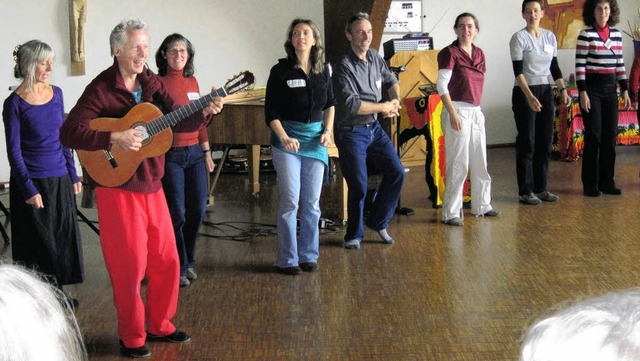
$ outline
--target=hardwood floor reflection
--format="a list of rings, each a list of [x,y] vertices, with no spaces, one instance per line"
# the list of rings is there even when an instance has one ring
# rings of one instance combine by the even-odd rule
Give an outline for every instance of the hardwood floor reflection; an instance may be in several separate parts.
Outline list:
[[[198,245],[197,270],[199,277],[189,288],[181,289],[179,311],[174,320],[177,326],[191,334],[192,342],[183,345],[149,344],[155,360],[517,360],[522,333],[535,319],[569,300],[638,286],[640,250],[640,220],[637,209],[640,200],[639,155],[637,147],[618,147],[617,184],[625,191],[623,196],[582,197],[579,163],[551,162],[548,189],[560,197],[559,202],[530,206],[517,203],[514,148],[489,149],[489,169],[493,179],[493,206],[504,214],[496,219],[475,218],[466,212],[464,227],[443,226],[439,221],[440,211],[431,208],[422,167],[411,167],[402,195],[402,206],[415,209],[415,216],[396,216],[388,229],[398,242],[390,246],[379,243],[371,230],[360,251],[342,249],[343,231],[322,231],[320,272],[290,277],[272,272],[276,249],[274,224],[277,198],[274,174],[261,175],[261,193],[257,200],[245,192],[245,176],[223,175],[219,180],[216,203],[208,212],[209,223]],[[81,301],[77,314],[92,360],[119,360],[116,319],[109,280],[105,270],[97,238],[86,225],[82,225],[87,276],[85,283],[69,289]]]

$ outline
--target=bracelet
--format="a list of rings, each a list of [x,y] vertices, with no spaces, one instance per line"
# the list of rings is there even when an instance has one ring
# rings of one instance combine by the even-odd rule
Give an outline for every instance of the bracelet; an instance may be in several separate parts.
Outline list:
[[[567,90],[566,86],[565,88],[559,88],[558,91],[561,92]]]
[[[323,132],[328,133],[331,135],[333,135],[333,131],[328,129],[323,130],[325,131]]]
[[[205,149],[204,148],[203,153],[211,152],[211,149]]]

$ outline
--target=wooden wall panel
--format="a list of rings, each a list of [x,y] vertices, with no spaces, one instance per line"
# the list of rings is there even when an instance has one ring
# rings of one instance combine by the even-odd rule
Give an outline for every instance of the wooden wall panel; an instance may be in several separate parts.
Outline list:
[[[405,51],[396,53],[390,60],[390,66],[395,67],[405,66],[406,70],[400,74],[399,78],[400,88],[400,96],[403,106],[407,105],[403,102],[407,98],[418,98],[424,96],[420,89],[420,85],[431,84],[436,84],[438,71],[437,60],[438,50],[425,50],[423,51]],[[426,142],[423,136],[419,136],[411,139],[402,144],[399,151],[402,162],[406,166],[410,166],[423,165],[426,157]],[[406,109],[402,109],[400,118],[399,129],[400,134],[405,130],[413,127],[409,119]]]
[[[344,30],[346,23],[350,16],[361,11],[369,13],[371,20],[373,32],[373,39],[371,44],[371,48],[380,49],[382,35],[390,6],[392,0],[355,0],[351,1],[337,0],[324,0],[324,7],[325,57],[327,62],[335,64],[344,53],[348,45],[345,35]]]

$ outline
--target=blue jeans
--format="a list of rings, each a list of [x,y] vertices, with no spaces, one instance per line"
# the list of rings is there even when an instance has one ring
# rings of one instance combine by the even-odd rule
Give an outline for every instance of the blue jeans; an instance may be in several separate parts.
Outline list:
[[[321,213],[319,204],[325,168],[324,163],[319,160],[288,153],[271,146],[273,164],[277,174],[279,193],[279,204],[277,224],[279,244],[276,265],[280,267],[287,267],[298,266],[299,263],[316,262],[319,256],[319,221]],[[298,211],[300,207],[300,233],[298,238],[296,232]]]
[[[174,229],[178,253],[181,267],[180,272],[181,276],[185,276],[188,269],[193,267],[197,236],[199,228],[204,218],[206,210],[207,188],[207,174],[204,159],[204,153],[198,144],[185,147],[173,147],[165,154],[165,174],[162,181]]]
[[[367,226],[377,231],[388,228],[388,223],[393,216],[399,200],[404,178],[404,168],[390,139],[381,127],[377,121],[373,124],[368,126],[336,126],[335,133],[335,140],[339,153],[339,159],[342,171],[348,186],[348,203],[347,207],[348,219],[345,240],[357,239],[362,240],[364,235],[364,229],[363,212],[368,182],[368,165],[384,176],[380,185],[367,221]]]

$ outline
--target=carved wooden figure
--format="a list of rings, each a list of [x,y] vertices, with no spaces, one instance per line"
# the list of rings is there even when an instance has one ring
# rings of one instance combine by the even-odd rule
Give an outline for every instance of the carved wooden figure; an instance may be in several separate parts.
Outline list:
[[[86,13],[87,9],[86,0],[69,0],[70,28],[70,48],[71,70],[71,75],[85,75],[85,35]]]

